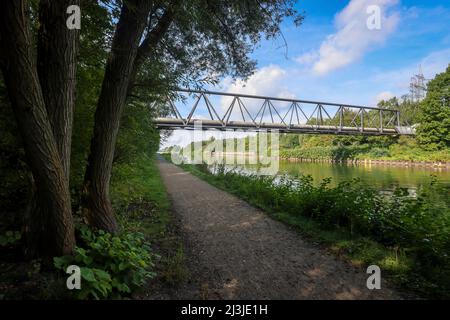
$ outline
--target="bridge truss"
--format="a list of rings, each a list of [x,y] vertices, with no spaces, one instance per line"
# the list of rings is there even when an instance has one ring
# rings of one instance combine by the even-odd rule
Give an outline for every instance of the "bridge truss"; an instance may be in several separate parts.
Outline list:
[[[178,97],[189,96],[193,102],[184,106],[189,112],[183,117],[173,98],[169,97],[165,99],[166,106],[170,112],[168,117],[155,118],[155,123],[159,129],[191,129],[200,128],[204,130],[214,129],[218,130],[271,131],[275,130],[288,133],[328,134],[353,135],[357,134],[368,135],[415,135],[415,130],[410,126],[402,122],[399,110],[334,103],[252,95],[181,89],[177,89],[175,93]],[[199,115],[200,109],[203,109],[203,114]]]

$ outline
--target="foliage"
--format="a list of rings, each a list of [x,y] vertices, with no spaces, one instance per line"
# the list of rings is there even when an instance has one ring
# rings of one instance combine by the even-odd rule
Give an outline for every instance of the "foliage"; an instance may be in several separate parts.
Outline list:
[[[89,144],[92,138],[95,108],[101,87],[104,73],[104,68],[106,61],[108,52],[107,50],[112,36],[113,28],[111,20],[111,15],[108,10],[97,3],[89,1],[83,4],[82,16],[83,26],[80,31],[80,52],[78,57],[77,74],[77,88],[76,103],[74,111],[74,116],[71,159],[70,183],[72,198],[76,207],[82,185],[89,152]]]
[[[145,238],[154,243],[174,241],[173,236],[166,233],[171,221],[169,214],[170,205],[153,156],[154,149],[141,149],[140,153],[130,159],[124,157],[122,162],[114,162],[111,190],[113,204],[118,216],[118,220],[122,228],[122,233],[118,235],[122,243],[114,245],[120,247],[119,251],[131,244],[134,250],[139,249],[139,254],[132,257],[132,261],[137,262],[137,256],[150,256],[149,269],[141,268],[139,264],[128,271],[135,273],[142,279],[142,275],[148,275],[150,279],[159,274],[170,283],[179,281],[181,276],[176,276],[185,272],[182,265],[183,253],[178,249],[179,243],[170,243],[166,250],[175,252],[173,257],[161,259],[156,254],[150,254],[148,245],[141,236],[145,233]],[[109,255],[109,251],[103,248],[113,241],[111,236],[101,231],[93,232],[83,226],[80,230],[86,230],[87,235],[80,231],[81,239],[74,258],[56,258],[58,268],[64,270],[67,265],[72,263],[79,265],[88,278],[96,281],[90,281],[83,278],[81,292],[75,296],[80,299],[89,298],[116,298],[129,295],[128,289],[132,290],[139,286],[128,281],[134,281],[132,277],[128,277],[122,282],[115,281],[115,286],[113,283],[116,273],[110,270],[112,265],[117,270],[122,262],[128,263],[127,253]],[[85,264],[84,260],[93,257],[97,257],[89,264]],[[123,279],[125,270],[119,271],[118,277]],[[99,249],[93,248],[100,244],[104,247]],[[73,262],[77,258],[81,263]],[[144,246],[139,245],[143,240]],[[83,288],[83,283],[87,285]],[[168,236],[172,239],[167,240]]]
[[[378,107],[388,109],[400,110],[402,121],[408,124],[412,125],[417,123],[420,119],[420,112],[421,112],[419,103],[410,99],[406,96],[403,96],[401,99],[394,97],[388,100],[383,100],[378,103]]]
[[[9,230],[10,231],[6,231],[4,234],[0,234],[0,246],[8,246],[16,244],[21,238],[21,233],[17,231],[13,231]]]
[[[152,247],[157,256],[155,262],[155,271],[158,275],[154,282],[160,282],[164,285],[176,286],[187,278],[188,274],[185,268],[183,247],[179,235],[174,232],[172,214],[168,197],[153,155],[141,155],[131,163],[114,164],[111,194],[115,211],[119,213],[117,217],[121,226],[129,232],[139,232],[145,234],[148,241],[152,243]],[[150,295],[155,287],[150,286]]]
[[[164,92],[164,88],[174,84],[182,87],[216,83],[223,75],[229,75],[233,78],[246,78],[252,74],[256,65],[250,54],[262,38],[271,39],[279,37],[281,33],[281,23],[290,18],[295,26],[300,26],[304,17],[295,10],[295,1],[289,0],[264,0],[236,1],[223,0],[213,1],[193,0],[191,1],[173,1],[175,15],[174,21],[167,33],[155,49],[155,53],[148,60],[140,75],[139,83],[149,84],[147,89],[137,88],[140,95],[144,92],[154,92],[155,84],[159,94]],[[154,27],[159,17],[164,11],[164,4],[156,3],[151,11],[150,22],[150,29]]]
[[[450,148],[450,64],[444,73],[439,74],[432,80],[428,84],[428,89],[426,97],[421,103],[422,112],[420,120],[420,125],[417,131],[417,139],[423,148],[429,150],[434,150]]]
[[[139,158],[141,154],[153,155],[158,149],[160,140],[159,133],[153,122],[154,114],[147,104],[135,102],[128,105],[125,111],[121,122],[121,126],[115,150],[114,161],[116,164],[123,163],[131,163],[135,159]]]
[[[79,228],[80,233],[81,245],[77,246],[73,256],[54,257],[54,263],[55,267],[64,271],[70,265],[76,265],[80,267],[82,280],[81,285],[81,290],[76,290],[76,297],[81,299],[92,298],[98,299],[112,297],[119,297],[131,293],[132,289],[144,284],[146,280],[155,276],[151,270],[153,266],[153,258],[150,252],[150,248],[142,233],[121,233],[117,235],[113,235],[100,230],[96,232],[91,231],[88,227],[83,226]]]
[[[335,161],[340,161],[364,159],[372,159],[402,161],[450,161],[450,151],[448,147],[441,150],[424,150],[419,144],[415,138],[406,136],[394,137],[340,137],[323,135],[319,137],[305,136],[300,139],[303,142],[299,146],[293,147],[286,146],[285,142],[287,134],[280,137],[280,156],[284,158],[317,159]]]
[[[336,230],[348,236],[349,241],[359,241],[360,237],[367,237],[387,248],[395,250],[395,268],[391,264],[390,271],[407,287],[422,291],[423,294],[441,298],[450,297],[450,206],[448,198],[442,196],[450,192],[447,187],[438,184],[432,179],[418,190],[416,198],[410,197],[405,189],[399,188],[389,195],[383,194],[365,185],[357,179],[340,183],[335,187],[330,187],[330,179],[324,179],[318,186],[314,185],[311,177],[299,175],[297,179],[241,174],[237,171],[225,171],[223,167],[216,168],[214,176],[203,166],[183,165],[183,167],[217,185],[262,208],[279,216],[283,216],[283,221],[296,225],[300,221],[305,224],[304,218],[314,221],[322,229],[332,231]],[[375,261],[383,265],[388,262],[383,257],[383,261]],[[404,259],[404,263],[397,263],[399,259]],[[354,246],[344,245],[354,250]],[[370,259],[367,263],[375,263]]]
[[[11,228],[15,229],[20,227],[20,224],[23,218],[22,213],[25,212],[26,208],[30,185],[29,180],[29,171],[25,162],[25,155],[22,144],[6,92],[2,77],[0,75],[0,182],[0,232]]]

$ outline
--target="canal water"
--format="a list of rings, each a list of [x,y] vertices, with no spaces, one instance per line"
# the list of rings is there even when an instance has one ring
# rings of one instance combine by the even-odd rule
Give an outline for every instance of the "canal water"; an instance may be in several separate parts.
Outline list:
[[[311,175],[315,184],[319,184],[324,178],[331,178],[330,186],[335,186],[340,182],[358,178],[365,184],[381,191],[391,191],[398,187],[406,188],[412,196],[421,185],[429,184],[432,179],[435,179],[437,184],[441,186],[439,189],[443,198],[447,198],[450,204],[450,170],[441,168],[407,167],[367,164],[346,164],[299,162],[295,162],[284,160],[279,160],[279,166],[278,175],[285,175],[294,179],[301,175]],[[259,165],[240,165],[226,165],[226,170],[238,170],[244,174],[249,173],[257,173]],[[210,166],[210,171],[215,171],[218,166]]]
[[[450,185],[450,170],[419,167],[404,167],[384,165],[364,164],[342,164],[322,163],[294,162],[280,160],[279,172],[289,175],[295,176],[299,174],[311,175],[316,182],[320,182],[323,178],[331,177],[333,186],[342,181],[358,178],[365,184],[381,190],[388,190],[397,187],[404,187],[410,189],[416,189],[420,184],[429,183],[433,175],[439,184]]]

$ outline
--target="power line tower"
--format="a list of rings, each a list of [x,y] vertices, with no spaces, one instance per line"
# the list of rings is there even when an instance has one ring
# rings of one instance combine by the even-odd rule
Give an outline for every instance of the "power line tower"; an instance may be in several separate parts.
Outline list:
[[[419,73],[411,77],[410,88],[410,97],[411,101],[416,102],[420,101],[425,97],[427,89],[426,86],[426,82],[429,80],[425,79],[425,78],[423,74],[421,64],[419,67]]]

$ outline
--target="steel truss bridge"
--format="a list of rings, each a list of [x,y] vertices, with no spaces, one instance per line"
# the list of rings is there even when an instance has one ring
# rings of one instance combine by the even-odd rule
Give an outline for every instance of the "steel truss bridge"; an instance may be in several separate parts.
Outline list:
[[[287,133],[328,134],[349,135],[415,135],[415,129],[406,123],[402,123],[400,111],[396,110],[345,104],[262,96],[182,89],[177,89],[174,93],[179,96],[187,96],[191,98],[192,105],[184,103],[189,113],[183,117],[173,98],[167,97],[164,101],[170,113],[168,117],[154,119],[158,129],[193,129],[200,128],[204,130],[214,129],[219,130],[264,131],[276,131]],[[202,109],[208,117],[195,115]],[[221,103],[219,108],[213,106],[212,99],[216,104]]]

